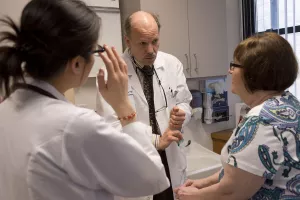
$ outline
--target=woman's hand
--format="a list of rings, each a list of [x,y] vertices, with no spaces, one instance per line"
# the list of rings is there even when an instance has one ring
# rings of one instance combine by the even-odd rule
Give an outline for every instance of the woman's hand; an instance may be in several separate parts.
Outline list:
[[[101,68],[97,76],[98,84],[99,91],[103,97],[112,107],[116,112],[119,117],[127,116],[133,113],[134,111],[129,102],[128,95],[128,77],[127,66],[124,60],[119,56],[114,47],[110,48],[105,45],[104,47],[107,54],[108,55],[104,55],[104,53],[100,53],[100,56],[105,63],[108,75],[107,82],[105,82],[104,77],[104,72]]]

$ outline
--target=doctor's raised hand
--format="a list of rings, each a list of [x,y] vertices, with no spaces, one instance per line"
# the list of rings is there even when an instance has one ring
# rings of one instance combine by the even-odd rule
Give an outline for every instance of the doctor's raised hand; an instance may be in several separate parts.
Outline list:
[[[175,130],[181,130],[183,124],[185,120],[185,112],[179,108],[180,107],[174,106],[170,114],[169,128]]]
[[[104,77],[104,70],[100,69],[97,77],[99,89],[99,91],[105,100],[110,104],[117,114],[120,119],[125,117],[128,120],[120,120],[123,126],[134,121],[135,121],[135,112],[131,105],[130,105],[127,93],[128,93],[128,79],[127,66],[124,60],[119,56],[114,47],[110,48],[108,46],[104,45],[105,50],[107,55],[103,53],[99,54],[106,66],[107,71],[108,75],[107,82],[105,82]]]
[[[172,110],[170,114],[169,126],[165,132],[164,132],[160,138],[158,148],[158,150],[164,150],[173,142],[178,142],[183,139],[182,133],[180,131],[185,120],[185,112],[178,107],[176,105]]]
[[[160,138],[159,144],[158,146],[158,150],[163,150],[167,148],[172,142],[178,142],[183,139],[182,133],[180,131],[182,127],[183,123],[185,119],[185,112],[177,107],[176,105],[172,110],[170,114],[169,126],[165,132],[164,132]]]

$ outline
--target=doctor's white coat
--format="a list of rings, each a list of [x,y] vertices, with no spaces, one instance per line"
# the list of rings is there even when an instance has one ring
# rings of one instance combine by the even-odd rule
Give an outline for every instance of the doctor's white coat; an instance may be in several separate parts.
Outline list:
[[[186,113],[186,119],[184,125],[189,122],[191,115],[191,109],[189,105],[192,98],[191,94],[187,86],[185,76],[184,76],[182,63],[175,57],[169,54],[159,51],[155,60],[154,67],[161,82],[161,86],[155,74],[153,76],[155,109],[157,110],[165,106],[165,100],[163,92],[165,91],[168,107],[156,113],[156,116],[162,135],[168,126],[171,109],[176,105]],[[149,125],[149,110],[147,101],[143,92],[143,90],[127,50],[126,50],[123,57],[128,67],[128,74],[129,78],[128,93],[129,98],[137,113],[137,120]],[[170,170],[172,187],[175,188],[183,184],[186,178],[186,167],[187,169],[186,157],[182,149],[176,143],[172,143],[166,150],[167,158]],[[112,108],[104,100],[98,91],[97,98],[97,111],[100,115],[105,117],[107,121],[113,123],[115,127],[121,127],[116,115]],[[152,135],[152,129],[148,129],[148,133],[149,141],[151,141]],[[149,199],[149,197],[139,198],[142,199]],[[164,87],[164,91],[161,87]]]

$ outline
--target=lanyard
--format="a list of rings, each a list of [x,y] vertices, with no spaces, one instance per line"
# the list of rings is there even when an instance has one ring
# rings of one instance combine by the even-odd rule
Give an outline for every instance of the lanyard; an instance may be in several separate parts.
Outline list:
[[[34,92],[38,93],[44,96],[46,96],[50,98],[56,99],[58,98],[54,96],[54,95],[47,91],[36,86],[30,84],[16,83],[14,86],[15,91],[17,89],[23,89],[30,90]]]

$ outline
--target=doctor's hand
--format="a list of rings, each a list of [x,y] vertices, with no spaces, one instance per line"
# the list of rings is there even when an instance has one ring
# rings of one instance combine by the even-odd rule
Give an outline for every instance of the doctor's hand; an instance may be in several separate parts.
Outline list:
[[[114,47],[110,48],[108,46],[104,45],[105,50],[107,55],[104,55],[104,53],[99,54],[106,66],[107,72],[108,73],[107,82],[105,82],[104,77],[104,71],[100,68],[97,78],[99,91],[103,97],[112,107],[116,112],[119,117],[124,117],[129,115],[133,113],[134,111],[129,101],[128,96],[128,79],[127,66],[124,60],[119,56]]]
[[[176,130],[172,130],[168,128],[162,135],[160,138],[158,148],[158,150],[163,150],[167,148],[172,142],[178,142],[183,139],[183,137],[180,131]]]
[[[193,187],[181,187],[174,189],[175,194],[176,198],[176,199],[183,200],[198,200],[197,194],[199,190],[197,188]]]
[[[178,108],[180,107],[175,106],[172,110],[170,114],[169,128],[173,130],[181,130],[183,124],[185,120],[185,112],[182,110]]]

